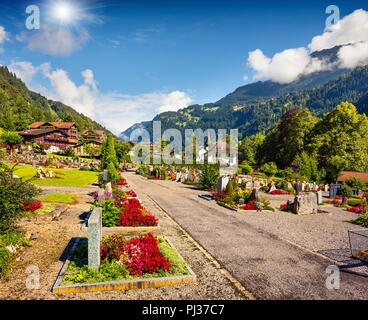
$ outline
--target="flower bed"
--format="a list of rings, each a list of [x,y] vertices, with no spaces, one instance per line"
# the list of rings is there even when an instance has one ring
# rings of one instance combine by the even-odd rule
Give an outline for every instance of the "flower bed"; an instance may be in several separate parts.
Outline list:
[[[123,192],[118,194],[115,194],[115,198],[111,199],[107,198],[103,204],[95,203],[96,206],[102,207],[102,224],[105,231],[120,232],[147,231],[159,230],[158,219],[156,219],[148,209],[144,208],[138,199],[133,197],[125,197]]]
[[[280,190],[277,189],[272,191],[269,193],[274,194],[283,194],[290,195],[290,192],[289,191],[281,190]]]
[[[196,282],[196,277],[190,268],[172,245],[169,240],[164,237],[156,237],[150,234],[140,236],[129,239],[116,235],[104,237],[101,244],[101,263],[98,270],[88,267],[88,261],[87,252],[88,244],[87,239],[78,238],[71,251],[52,289],[52,293],[122,290],[165,286],[185,282]]]

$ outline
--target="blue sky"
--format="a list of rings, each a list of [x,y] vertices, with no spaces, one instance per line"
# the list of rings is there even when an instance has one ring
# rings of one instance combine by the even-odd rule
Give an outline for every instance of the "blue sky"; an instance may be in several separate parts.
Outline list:
[[[290,48],[307,47],[315,36],[325,33],[327,15],[325,11],[328,5],[338,5],[341,18],[351,14],[356,9],[367,9],[366,1],[310,1],[302,3],[297,1],[133,1],[35,1],[1,2],[0,37],[0,63],[8,66],[22,78],[31,89],[56,100],[59,100],[96,119],[117,133],[138,121],[151,120],[157,112],[178,109],[189,104],[214,102],[241,86],[254,81],[270,78],[276,81],[289,81],[295,74],[286,79],[278,74],[277,66],[264,68],[263,63],[268,63],[266,58]],[[40,7],[40,30],[26,30],[26,7],[32,4]],[[53,14],[60,2],[69,3],[70,13],[66,22]],[[249,53],[259,49],[252,62],[249,66]]]

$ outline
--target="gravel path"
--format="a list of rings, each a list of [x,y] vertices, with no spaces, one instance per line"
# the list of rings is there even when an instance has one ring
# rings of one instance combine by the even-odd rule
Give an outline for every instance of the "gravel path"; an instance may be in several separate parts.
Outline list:
[[[348,247],[347,230],[361,228],[342,221],[356,217],[353,213],[332,207],[320,206],[329,213],[304,216],[298,216],[280,211],[257,213],[243,213],[239,214],[219,206],[213,201],[207,201],[198,197],[201,192],[185,185],[171,181],[152,181],[129,172],[125,174],[130,184],[136,189],[148,195],[174,219],[209,252],[238,280],[251,292],[260,298],[269,299],[364,299],[368,297],[367,290],[368,278],[346,272],[341,272],[341,290],[326,290],[326,267],[334,263],[330,260],[303,248],[307,245],[309,249],[326,250],[344,250]],[[272,206],[279,205],[287,200],[289,196],[270,196]]]
[[[63,264],[64,250],[70,244],[73,237],[86,237],[86,232],[80,230],[82,219],[90,209],[92,198],[88,196],[90,189],[80,191],[76,193],[77,205],[71,205],[67,211],[54,221],[23,221],[19,226],[23,229],[36,234],[39,238],[33,241],[33,246],[18,253],[18,257],[14,265],[8,281],[0,284],[0,299],[89,299],[143,300],[148,299],[160,300],[173,299],[196,299],[213,300],[230,299],[234,300],[245,299],[245,295],[236,288],[213,262],[208,259],[188,238],[172,220],[167,217],[158,206],[138,189],[136,191],[145,206],[158,218],[161,230],[154,233],[167,236],[197,276],[197,283],[181,284],[167,287],[124,291],[117,291],[90,293],[66,294],[54,295],[50,291]],[[34,290],[27,289],[25,284],[28,276],[26,269],[30,264],[38,267],[40,271],[40,289]],[[58,187],[52,192],[73,192],[69,187]]]

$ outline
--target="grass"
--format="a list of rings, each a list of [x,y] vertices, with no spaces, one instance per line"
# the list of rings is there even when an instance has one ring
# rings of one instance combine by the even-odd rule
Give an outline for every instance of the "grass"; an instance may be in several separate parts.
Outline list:
[[[57,186],[62,186],[83,187],[87,186],[92,183],[96,182],[98,179],[99,172],[88,171],[84,171],[68,169],[49,169],[55,174],[57,174],[58,178],[46,178],[42,179],[38,178],[34,178],[36,174],[37,170],[35,167],[29,166],[18,166],[13,173],[17,176],[26,180],[32,179],[31,183],[38,185]],[[44,170],[47,168],[43,168]]]
[[[368,228],[368,213],[364,213],[366,214],[362,214],[359,218],[353,220],[349,220],[346,222],[350,222],[350,223],[362,226]]]
[[[108,262],[102,261],[99,270],[95,270],[87,265],[88,261],[87,256],[88,241],[85,239],[80,240],[73,256],[69,264],[62,282],[62,285],[68,285],[78,283],[91,283],[124,280],[130,280],[140,278],[164,277],[188,275],[189,271],[186,266],[185,262],[181,259],[176,250],[171,247],[164,237],[158,237],[158,247],[163,256],[171,263],[171,267],[169,271],[161,271],[151,274],[147,273],[140,276],[130,274],[126,266],[122,266],[115,262]]]
[[[43,215],[51,212],[55,210],[56,209],[56,205],[45,203],[44,202],[41,208],[37,210],[32,213],[31,211],[24,213],[27,215]]]
[[[0,234],[0,279],[4,278],[7,275],[13,260],[13,255],[6,248],[6,246],[10,245],[14,246],[19,245],[31,246],[32,245],[29,241],[25,239],[25,232],[18,230],[12,230],[5,233]]]
[[[72,204],[76,202],[75,199],[75,195],[70,193],[50,193],[43,197],[38,199],[39,200],[42,202],[64,203],[68,203]]]

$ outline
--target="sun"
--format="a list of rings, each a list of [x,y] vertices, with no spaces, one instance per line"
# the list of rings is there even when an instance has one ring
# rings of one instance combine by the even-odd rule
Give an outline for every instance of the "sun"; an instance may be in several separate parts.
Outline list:
[[[66,2],[60,2],[56,4],[53,11],[54,15],[54,17],[62,22],[67,22],[72,20],[74,12],[73,8],[70,3]]]

